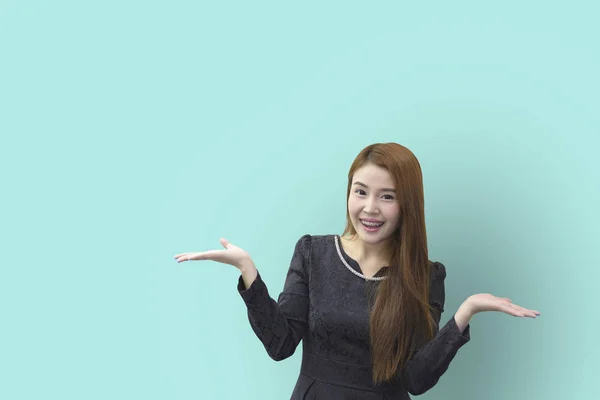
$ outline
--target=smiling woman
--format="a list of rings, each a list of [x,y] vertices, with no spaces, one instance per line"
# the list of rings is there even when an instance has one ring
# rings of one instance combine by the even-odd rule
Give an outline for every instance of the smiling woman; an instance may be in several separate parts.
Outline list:
[[[346,228],[346,233],[358,234],[361,243],[365,244],[363,251],[374,250],[374,254],[389,251],[393,248],[391,245],[394,239],[394,233],[399,226],[400,210],[395,189],[396,185],[392,176],[385,167],[367,161],[359,168],[353,167],[357,170],[350,172],[350,188],[347,200],[348,206],[347,217],[350,222]],[[361,228],[356,231],[355,227]]]
[[[237,289],[247,308],[250,325],[270,356],[277,361],[292,356],[301,340],[303,344],[302,367],[290,399],[410,399],[409,393],[419,395],[433,387],[445,372],[460,348],[470,340],[470,320],[476,313],[494,310],[515,316],[536,318],[539,312],[518,306],[508,299],[486,294],[469,296],[443,328],[439,325],[444,308],[446,267],[440,262],[428,260],[422,175],[418,160],[410,150],[398,143],[378,143],[366,147],[356,157],[348,173],[346,226],[342,235],[303,235],[296,244],[282,292],[276,301],[272,298],[250,255],[224,238],[220,240],[224,249],[175,255],[176,261],[211,260],[233,265],[241,272]]]
[[[369,218],[366,216],[377,204],[372,204],[372,202],[378,203],[383,199],[381,210],[383,214],[389,214],[387,219],[395,229],[398,217],[398,208],[395,189],[384,187],[393,182],[391,175],[383,168],[371,163],[367,163],[354,174],[354,182],[352,185],[354,195],[349,198],[349,211],[352,210],[350,214],[353,224],[357,224],[355,218],[363,213],[358,209],[362,209],[365,215],[358,220],[368,232],[378,232],[380,227],[386,222],[373,218]],[[374,182],[374,186],[370,187],[361,180]]]
[[[395,143],[369,145],[360,152],[352,164],[348,175],[347,222],[343,237],[342,244],[362,268],[367,277],[376,273],[378,268],[392,266],[386,269],[386,280],[379,285],[375,302],[370,314],[370,332],[374,382],[380,382],[392,379],[404,365],[410,356],[411,347],[417,347],[433,336],[437,323],[435,314],[441,311],[430,303],[431,274],[432,269],[428,256],[424,209],[424,194],[421,168],[417,159],[408,148]],[[383,223],[379,228],[365,227],[365,220],[375,220]],[[465,336],[468,341],[468,331]],[[389,343],[394,343],[391,349]]]

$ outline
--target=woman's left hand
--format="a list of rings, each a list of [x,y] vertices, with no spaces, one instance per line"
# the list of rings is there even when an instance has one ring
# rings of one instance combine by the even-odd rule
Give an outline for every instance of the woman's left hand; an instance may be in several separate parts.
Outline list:
[[[525,308],[513,303],[510,299],[497,297],[491,294],[483,293],[473,295],[466,299],[465,304],[468,308],[472,316],[480,312],[491,311],[503,312],[516,317],[526,317],[535,318],[541,314],[538,311]]]

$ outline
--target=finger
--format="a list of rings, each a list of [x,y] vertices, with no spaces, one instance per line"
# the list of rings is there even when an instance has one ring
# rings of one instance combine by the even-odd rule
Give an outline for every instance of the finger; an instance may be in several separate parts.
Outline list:
[[[541,314],[538,311],[534,310],[527,309],[521,306],[515,305],[514,306],[514,307],[526,316],[535,318],[537,316]]]
[[[523,307],[521,307],[524,312],[531,313],[536,315],[540,315],[541,313],[539,311],[530,309],[527,309]]]
[[[522,317],[524,316],[522,312],[516,308],[515,308],[513,304],[507,304],[505,303],[501,309],[504,312],[510,315],[517,317]]]
[[[174,256],[175,260],[178,262],[184,261],[188,261],[191,254],[194,254],[189,252],[187,253],[181,253]]]
[[[514,305],[515,310],[521,314],[521,316],[526,317],[535,317],[535,314],[533,313],[529,310],[523,307],[516,305]]]
[[[210,260],[219,261],[222,257],[224,250],[211,250],[209,251],[193,253],[188,253],[178,258],[178,262],[188,261],[203,260]]]
[[[220,238],[220,242],[223,247],[228,248],[228,245],[230,245],[230,243],[227,239],[223,238]]]
[[[224,250],[209,250],[211,251],[207,251],[193,254],[193,259],[195,260],[208,260],[219,261],[222,257],[225,252]]]
[[[516,313],[521,314],[517,316],[535,318],[540,315],[540,313],[534,310],[530,310],[523,307],[518,306],[514,307],[513,307]]]
[[[174,256],[174,257],[177,262],[190,261],[192,258],[194,254],[195,253],[186,252],[188,253],[181,253]]]
[[[542,314],[535,310],[532,310],[526,309],[526,312],[527,316],[534,318]]]

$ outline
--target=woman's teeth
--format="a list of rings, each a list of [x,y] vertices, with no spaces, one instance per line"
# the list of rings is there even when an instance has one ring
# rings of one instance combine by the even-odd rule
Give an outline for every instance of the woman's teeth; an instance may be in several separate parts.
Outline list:
[[[361,221],[362,223],[367,226],[373,227],[377,227],[382,225],[383,223],[370,222],[362,220]]]
[[[361,222],[365,230],[372,232],[379,230],[379,229],[383,224],[384,223],[379,223],[369,222],[361,220]]]

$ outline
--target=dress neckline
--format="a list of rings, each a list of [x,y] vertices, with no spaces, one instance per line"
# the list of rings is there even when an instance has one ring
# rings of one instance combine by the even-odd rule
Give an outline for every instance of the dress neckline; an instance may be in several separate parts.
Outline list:
[[[342,262],[350,272],[366,281],[380,281],[386,278],[385,273],[384,273],[388,267],[386,266],[381,267],[372,277],[368,277],[363,274],[359,264],[356,260],[349,256],[345,251],[341,243],[341,236],[337,235],[333,235],[337,252]]]

